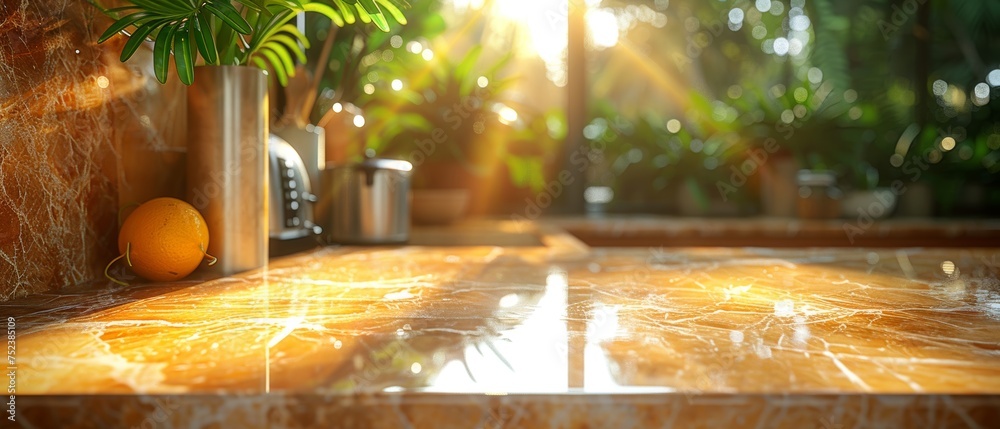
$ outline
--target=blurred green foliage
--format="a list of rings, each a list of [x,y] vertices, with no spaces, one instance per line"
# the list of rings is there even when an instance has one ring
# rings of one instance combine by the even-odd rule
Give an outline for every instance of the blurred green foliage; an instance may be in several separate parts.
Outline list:
[[[783,0],[668,1],[605,0],[593,8],[614,13],[619,27],[618,44],[606,48],[590,45],[588,59],[589,116],[584,134],[590,143],[588,181],[615,189],[614,203],[633,211],[658,211],[684,187],[703,202],[720,198],[716,183],[728,179],[731,167],[746,161],[748,151],[775,140],[781,156],[794,156],[802,167],[835,171],[844,189],[868,189],[898,181],[929,183],[941,213],[961,212],[964,188],[984,188],[986,207],[1000,207],[1000,143],[999,82],[1000,68],[1000,2],[983,0]],[[412,41],[427,49],[446,30],[446,21],[438,11],[439,1],[419,1],[406,11],[410,23],[381,34],[371,25],[349,25],[337,32],[323,87],[327,89],[313,114],[317,120],[334,102],[349,101],[365,109],[369,146],[381,154],[406,157],[437,128],[448,131],[448,144],[430,154],[437,161],[476,160],[484,151],[502,160],[512,183],[538,191],[564,152],[565,115],[562,111],[538,112],[509,100],[489,64],[479,64],[476,52],[435,53],[431,62],[408,49]],[[751,210],[758,201],[758,185],[752,181],[728,199]],[[453,131],[454,105],[472,97],[480,101]],[[504,106],[516,110],[519,119],[504,125],[496,114]],[[323,41],[330,23],[317,22],[310,37]],[[488,77],[490,92],[475,95],[480,75]],[[918,175],[906,170],[917,158],[929,166]],[[389,89],[394,78],[403,80],[401,91]],[[981,85],[988,85],[986,98],[974,96]],[[477,127],[489,130],[490,140],[475,132]],[[321,43],[314,41],[309,53],[312,58]]]
[[[664,27],[635,20],[622,33],[623,42],[610,49],[591,49],[591,78],[596,89],[590,124],[617,123],[620,130],[597,134],[590,144],[608,143],[603,154],[617,201],[656,201],[674,193],[680,184],[699,191],[704,199],[718,198],[714,183],[728,173],[725,167],[746,159],[745,148],[758,147],[769,138],[778,141],[781,151],[796,156],[802,167],[836,171],[844,188],[864,189],[887,185],[898,179],[909,183],[916,177],[933,187],[940,212],[953,214],[963,187],[985,187],[987,206],[1000,204],[1000,196],[990,190],[1000,177],[1000,107],[994,82],[989,82],[987,98],[975,100],[974,87],[987,85],[988,75],[1000,65],[1000,2],[979,0],[847,0],[672,2],[605,1],[602,6],[620,16],[639,16],[649,9],[666,16]],[[905,174],[904,163],[915,157],[928,159],[929,168],[920,175]],[[756,198],[754,187],[740,188],[739,204],[752,205]],[[636,56],[641,66],[654,66],[656,76],[637,74]],[[671,133],[666,126],[671,119],[681,122],[680,132]],[[946,136],[956,139],[954,148],[941,146]],[[648,92],[662,95],[651,102]],[[657,88],[657,78],[670,82]],[[920,130],[908,138],[906,129]],[[780,37],[784,52],[777,54]],[[935,93],[934,85],[946,85]]]
[[[515,187],[540,190],[545,181],[544,169],[548,158],[557,153],[565,135],[565,115],[562,111],[537,112],[506,97],[508,90],[515,79],[505,77],[509,54],[491,63],[483,61],[482,48],[478,46],[461,53],[451,52],[450,43],[441,43],[450,49],[437,53],[433,48],[447,28],[446,20],[439,11],[441,1],[415,1],[405,12],[410,19],[406,26],[392,26],[387,33],[373,31],[369,26],[347,26],[336,34],[327,72],[321,85],[325,92],[317,104],[313,117],[315,122],[337,102],[350,102],[364,111],[366,146],[380,156],[406,159],[417,164],[450,163],[460,165],[467,174],[480,177],[496,173],[498,164]],[[316,39],[325,38],[329,27],[316,21]],[[517,119],[505,121],[498,115],[504,109],[516,112]],[[419,176],[416,185],[422,186]]]

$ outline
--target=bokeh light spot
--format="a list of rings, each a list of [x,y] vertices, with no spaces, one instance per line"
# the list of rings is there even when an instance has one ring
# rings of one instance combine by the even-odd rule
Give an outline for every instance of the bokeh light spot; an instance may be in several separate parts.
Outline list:
[[[956,145],[956,140],[952,137],[949,136],[942,139],[940,144],[943,151],[949,151],[953,149]]]
[[[681,127],[681,124],[679,120],[675,119],[672,119],[666,122],[667,130],[672,133],[676,133],[680,131]]]

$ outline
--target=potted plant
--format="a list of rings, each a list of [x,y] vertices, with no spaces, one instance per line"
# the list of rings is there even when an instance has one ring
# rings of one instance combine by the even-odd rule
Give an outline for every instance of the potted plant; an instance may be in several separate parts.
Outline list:
[[[268,230],[267,195],[268,132],[267,69],[282,86],[295,74],[295,61],[305,62],[304,48],[309,42],[290,21],[304,12],[319,13],[340,26],[356,13],[385,31],[389,27],[382,10],[395,15],[400,11],[389,3],[372,0],[330,0],[333,5],[309,0],[208,0],[173,1],[169,0],[132,0],[119,7],[109,9],[92,0],[93,4],[116,20],[98,40],[104,42],[122,32],[129,34],[119,59],[126,61],[145,43],[152,42],[154,74],[161,83],[166,82],[171,56],[179,80],[188,86],[187,198],[204,216],[212,235],[208,250],[219,257],[218,271],[226,275],[259,267],[266,263]]]
[[[476,198],[484,194],[490,178],[498,174],[505,151],[505,142],[512,129],[500,119],[498,112],[505,83],[496,80],[494,71],[502,67],[504,62],[497,63],[490,71],[482,72],[474,69],[481,53],[480,48],[474,48],[456,62],[442,56],[433,62],[433,72],[411,82],[410,89],[414,95],[429,90],[434,96],[424,102],[408,104],[400,112],[414,117],[423,116],[427,123],[400,127],[398,135],[371,142],[378,145],[375,152],[405,157],[415,164],[413,217],[420,223],[447,223],[460,219],[468,210],[482,212],[487,201]],[[378,100],[384,104],[371,106],[372,116],[386,120],[372,127],[393,126],[394,119],[390,112],[381,109],[390,109],[394,101]],[[440,217],[435,214],[443,211],[442,207],[450,207],[452,216]],[[485,76],[488,82],[484,87],[477,83],[479,76]],[[393,75],[401,75],[402,70],[395,70]]]
[[[588,198],[585,190],[585,197],[588,213],[622,212],[627,213],[636,212],[669,213],[676,209],[676,199],[665,197],[678,177],[676,163],[681,149],[680,140],[674,137],[663,128],[663,120],[653,112],[645,112],[633,120],[625,119],[631,115],[623,114],[617,106],[605,100],[592,105],[591,119],[584,128],[583,133],[587,143],[585,152],[579,152],[586,157],[576,156],[581,162],[588,181],[586,187],[605,190],[605,194],[598,193]]]
[[[364,134],[368,150],[381,156],[405,159],[414,164],[413,191],[413,219],[419,223],[448,223],[459,219],[468,211],[482,213],[496,208],[484,190],[497,185],[489,179],[499,177],[509,165],[506,161],[520,158],[512,152],[519,124],[528,120],[519,115],[518,110],[524,112],[523,107],[502,98],[510,81],[497,78],[498,72],[507,62],[503,58],[484,70],[475,67],[480,57],[481,48],[474,48],[455,62],[439,53],[429,62],[421,56],[422,52],[400,51],[392,62],[382,62],[378,68],[368,67],[364,76],[376,72],[380,77],[377,88],[371,81],[365,85],[375,89],[372,95],[353,100],[363,109],[365,124],[358,132]],[[417,59],[428,72],[411,74],[407,57]],[[540,177],[537,173],[519,170],[517,175],[527,187],[531,185],[525,177]],[[539,163],[515,163],[515,169],[538,167]],[[338,115],[335,110],[328,113],[328,118]]]
[[[677,212],[686,216],[732,216],[749,213],[753,208],[752,191],[756,184],[753,177],[743,177],[737,182],[731,182],[732,169],[740,166],[746,147],[737,134],[738,125],[726,117],[719,119],[715,111],[719,103],[711,103],[702,95],[692,91],[684,117],[665,119],[659,111],[648,111],[638,114],[637,120],[628,120],[611,104],[599,105],[594,118],[583,130],[596,157],[593,162],[602,166],[594,170],[602,173],[593,175],[591,184],[610,186],[614,193],[605,210],[632,212]]]
[[[131,0],[124,6],[108,9],[95,0],[89,0],[99,9],[116,20],[100,37],[98,42],[103,43],[118,34],[128,31],[128,42],[124,45],[120,59],[124,62],[134,54],[145,41],[154,42],[154,68],[157,79],[162,83],[166,82],[170,56],[174,57],[179,79],[188,86],[193,83],[196,62],[199,56],[203,65],[228,66],[253,65],[274,71],[279,82],[287,84],[287,77],[295,75],[295,66],[292,57],[305,62],[304,48],[309,48],[308,40],[290,21],[302,13],[311,12],[322,14],[339,26],[355,21],[355,9],[363,21],[374,23],[380,30],[389,31],[388,23],[381,9],[402,20],[402,14],[394,2],[382,0],[330,0],[336,8],[321,2],[309,0],[237,0],[238,7],[228,0],[201,0],[182,2],[163,0]]]

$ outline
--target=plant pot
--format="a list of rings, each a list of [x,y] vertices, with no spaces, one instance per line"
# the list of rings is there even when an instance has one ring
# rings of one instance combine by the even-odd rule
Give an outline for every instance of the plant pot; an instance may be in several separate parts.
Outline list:
[[[798,187],[798,197],[796,201],[797,214],[799,219],[834,219],[840,217],[844,212],[842,203],[843,197],[843,192],[837,185],[837,178],[833,172],[825,170],[819,170],[801,169],[796,175],[796,183]]]
[[[210,269],[217,274],[228,275],[262,267],[267,263],[268,245],[268,116],[267,79],[264,71],[250,67],[223,66],[196,67],[194,83],[188,88],[188,158],[187,163],[188,201],[201,212],[206,220],[210,235],[208,253],[218,258],[218,263]]]
[[[799,169],[799,163],[794,157],[775,154],[769,162],[761,167],[760,190],[762,215],[776,217],[795,217],[797,213],[798,187],[796,183],[796,175]]]

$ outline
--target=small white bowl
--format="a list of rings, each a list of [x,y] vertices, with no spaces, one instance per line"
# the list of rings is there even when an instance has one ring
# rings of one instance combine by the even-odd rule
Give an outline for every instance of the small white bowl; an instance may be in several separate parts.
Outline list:
[[[880,219],[889,217],[893,212],[897,204],[898,199],[896,194],[889,188],[882,187],[871,190],[866,190],[849,192],[841,202],[842,216],[846,218],[853,218],[863,214],[875,219]]]
[[[422,189],[413,191],[411,211],[413,223],[423,225],[445,225],[454,223],[464,217],[469,203],[469,191],[465,189]]]

